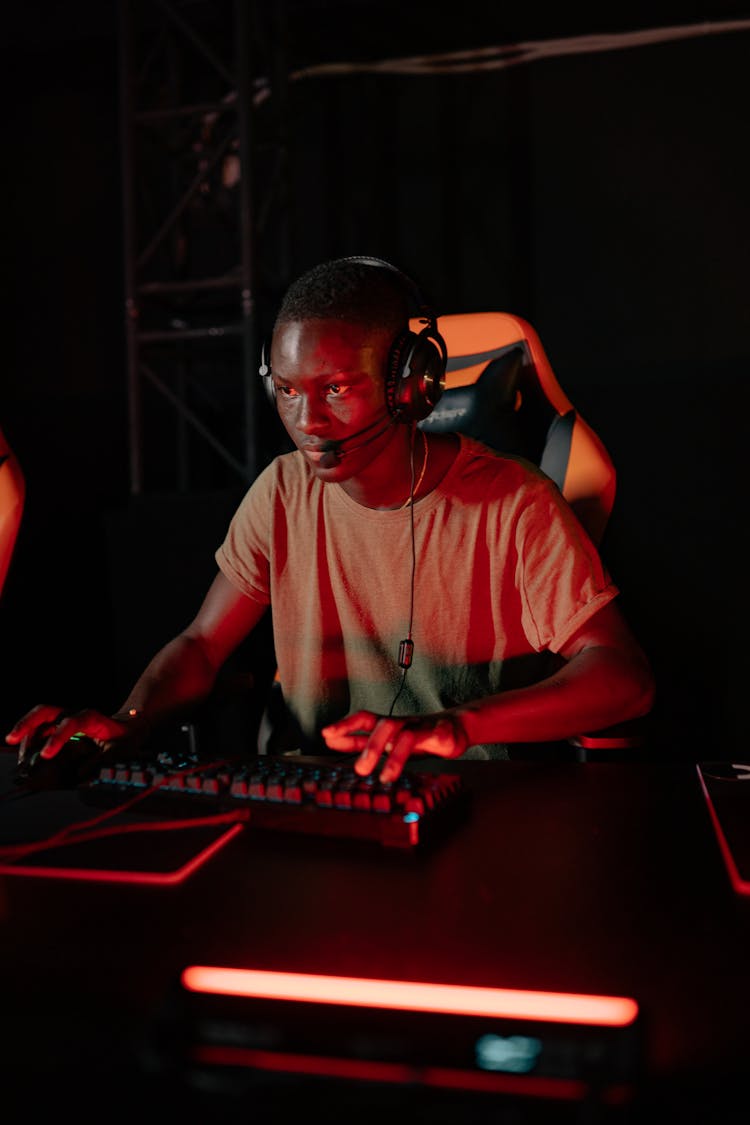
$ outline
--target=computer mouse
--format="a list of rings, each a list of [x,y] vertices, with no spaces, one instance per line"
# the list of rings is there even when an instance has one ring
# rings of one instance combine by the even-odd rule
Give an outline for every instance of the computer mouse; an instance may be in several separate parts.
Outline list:
[[[55,756],[49,759],[41,757],[41,746],[28,750],[22,760],[17,763],[14,778],[16,784],[30,790],[70,789],[93,777],[98,771],[106,754],[97,743],[83,735],[76,735],[63,744]]]

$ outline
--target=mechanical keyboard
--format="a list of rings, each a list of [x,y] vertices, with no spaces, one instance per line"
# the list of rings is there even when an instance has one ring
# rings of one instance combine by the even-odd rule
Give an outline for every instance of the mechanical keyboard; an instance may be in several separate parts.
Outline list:
[[[468,794],[458,774],[406,771],[393,783],[380,783],[375,775],[361,778],[351,766],[303,756],[259,757],[238,762],[179,763],[162,755],[153,762],[114,762],[102,767],[84,788],[92,801],[110,806],[142,794],[139,811],[203,816],[218,812],[239,811],[250,828],[373,841],[389,847],[415,848],[454,824],[466,809]]]

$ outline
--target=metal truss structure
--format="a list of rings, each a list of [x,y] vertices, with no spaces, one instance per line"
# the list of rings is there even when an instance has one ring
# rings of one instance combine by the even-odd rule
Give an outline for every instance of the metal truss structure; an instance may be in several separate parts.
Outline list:
[[[128,386],[130,487],[133,496],[151,490],[185,491],[251,482],[270,455],[267,418],[257,373],[260,309],[275,280],[255,268],[260,257],[285,278],[286,267],[284,107],[284,3],[265,5],[247,0],[120,0],[119,28],[125,330]],[[263,166],[263,176],[253,176],[255,165]]]
[[[339,60],[289,68],[287,0],[119,0],[124,273],[131,493],[162,490],[188,491],[250,482],[279,449],[279,427],[261,392],[257,371],[260,338],[290,277],[291,181],[288,136],[288,93],[295,84],[322,78],[338,82],[354,75],[426,76],[486,73],[550,58],[622,49],[749,29],[750,19],[533,41],[393,58]]]

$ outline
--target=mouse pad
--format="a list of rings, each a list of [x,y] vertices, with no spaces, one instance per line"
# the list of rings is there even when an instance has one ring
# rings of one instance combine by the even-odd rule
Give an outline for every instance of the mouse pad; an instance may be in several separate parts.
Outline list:
[[[744,895],[750,895],[750,763],[710,762],[697,763],[698,775],[724,862],[735,892]]]
[[[95,809],[86,801],[84,790],[38,792],[25,794],[6,790],[0,805],[0,874],[19,876],[127,883],[170,884],[181,882],[240,832],[243,826],[235,814],[183,820],[144,816],[135,804],[131,809],[128,803],[104,811]]]

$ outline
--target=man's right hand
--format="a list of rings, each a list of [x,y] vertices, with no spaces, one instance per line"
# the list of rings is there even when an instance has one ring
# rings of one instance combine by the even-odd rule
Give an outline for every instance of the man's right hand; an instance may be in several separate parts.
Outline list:
[[[6,744],[18,747],[18,761],[21,765],[27,757],[38,752],[40,757],[46,759],[54,758],[64,744],[77,734],[83,734],[99,745],[104,750],[109,749],[112,744],[128,738],[134,733],[127,722],[122,722],[93,710],[84,710],[71,714],[58,707],[50,705],[38,705],[26,714],[13,728],[6,737]]]

